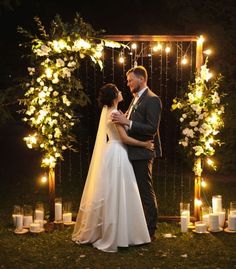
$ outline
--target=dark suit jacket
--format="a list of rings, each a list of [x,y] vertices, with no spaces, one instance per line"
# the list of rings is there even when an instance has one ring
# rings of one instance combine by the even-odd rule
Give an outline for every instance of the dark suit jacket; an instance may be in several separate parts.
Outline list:
[[[143,141],[150,140],[154,140],[155,144],[155,151],[153,152],[145,148],[132,146],[128,146],[128,154],[130,160],[134,160],[151,159],[157,157],[161,157],[162,153],[160,137],[159,130],[160,121],[161,117],[162,104],[160,98],[149,89],[144,91],[144,92],[138,100],[134,107],[130,116],[130,120],[132,120],[132,126],[130,130],[128,130],[128,135],[136,139]]]

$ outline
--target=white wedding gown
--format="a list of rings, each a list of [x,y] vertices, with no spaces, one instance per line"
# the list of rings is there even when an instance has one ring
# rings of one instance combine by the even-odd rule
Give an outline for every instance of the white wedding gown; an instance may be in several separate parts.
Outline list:
[[[128,158],[127,150],[125,146],[120,140],[118,131],[110,119],[110,115],[111,111],[107,110],[104,127],[109,140],[105,145],[103,149],[97,149],[102,152],[96,153],[94,148],[93,156],[90,167],[82,197],[76,222],[72,236],[72,240],[80,244],[92,243],[95,248],[108,252],[116,252],[118,247],[127,247],[130,245],[137,245],[151,242],[144,214],[137,184],[132,166]],[[98,135],[96,141],[98,148],[102,142],[98,139]],[[97,160],[100,165],[96,164]]]

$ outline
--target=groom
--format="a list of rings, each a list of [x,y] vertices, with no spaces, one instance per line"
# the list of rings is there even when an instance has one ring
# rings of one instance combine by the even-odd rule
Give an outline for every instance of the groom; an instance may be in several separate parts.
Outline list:
[[[128,146],[128,155],[133,167],[139,189],[145,215],[150,236],[152,240],[155,240],[155,232],[157,221],[157,204],[155,192],[153,187],[152,172],[153,161],[155,157],[161,157],[161,147],[159,129],[162,106],[160,98],[156,95],[148,88],[147,83],[148,76],[146,69],[142,66],[137,66],[127,71],[126,75],[127,77],[127,84],[134,97],[126,114],[120,113],[113,114],[113,122],[124,125],[128,131],[128,135],[141,141],[151,140],[155,140],[155,149],[153,152],[147,149],[139,147]]]

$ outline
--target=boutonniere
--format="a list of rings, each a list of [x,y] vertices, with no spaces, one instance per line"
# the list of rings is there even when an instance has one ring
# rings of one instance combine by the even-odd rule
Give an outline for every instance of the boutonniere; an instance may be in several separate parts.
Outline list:
[[[132,107],[132,112],[135,112],[137,109],[139,105],[138,101],[137,103],[135,103]]]

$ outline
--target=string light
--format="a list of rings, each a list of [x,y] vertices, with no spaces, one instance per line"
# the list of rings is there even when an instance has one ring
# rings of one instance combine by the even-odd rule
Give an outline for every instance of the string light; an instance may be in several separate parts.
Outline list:
[[[45,175],[41,177],[41,183],[45,184],[48,180],[46,175]]]
[[[195,200],[195,204],[198,206],[201,206],[202,205],[202,201],[201,200],[196,198]]]
[[[205,40],[203,36],[201,34],[197,41],[197,45],[198,43],[200,45],[201,43],[202,45]]]
[[[165,49],[165,52],[168,53],[171,51],[170,47],[168,45]]]
[[[213,160],[209,158],[207,159],[207,163],[209,166],[213,166],[214,164]]]
[[[137,49],[137,44],[135,43],[134,42],[131,46],[132,49],[135,50]]]
[[[124,56],[120,56],[119,58],[119,62],[122,63],[124,63],[125,59]]]
[[[201,185],[204,189],[207,185],[204,179],[202,177]]]
[[[185,65],[188,63],[188,59],[184,56],[182,60],[181,61],[182,64]]]
[[[212,54],[212,50],[210,49],[208,49],[202,52],[207,55],[208,55]]]
[[[153,47],[153,51],[156,52],[162,50],[162,45],[159,43]]]

